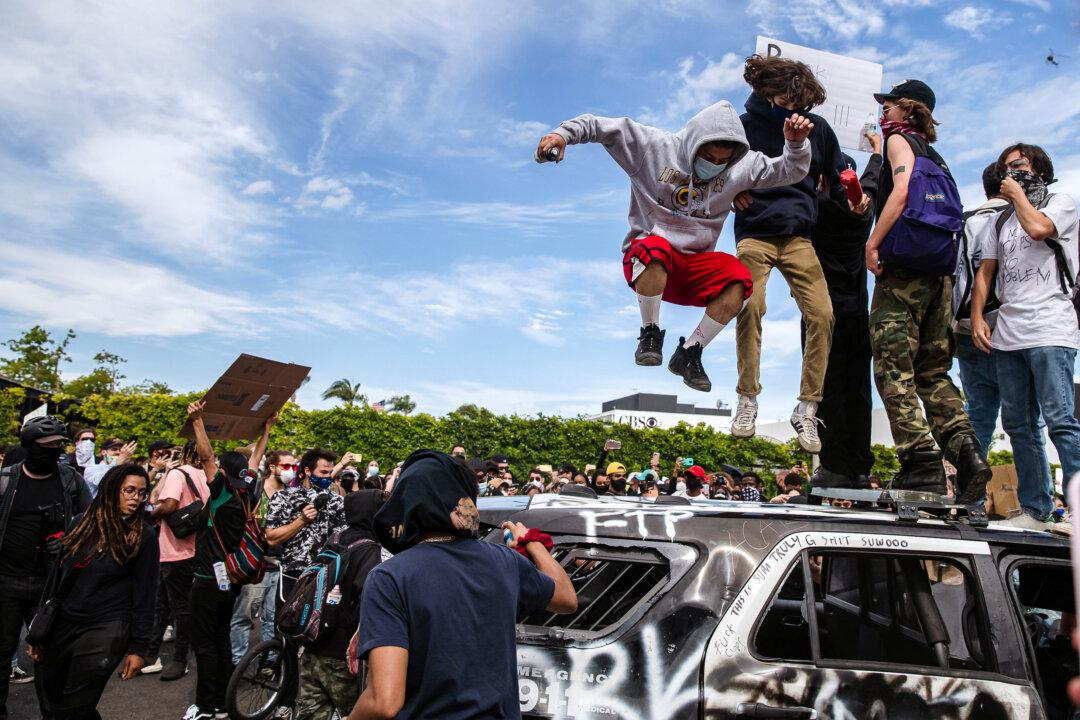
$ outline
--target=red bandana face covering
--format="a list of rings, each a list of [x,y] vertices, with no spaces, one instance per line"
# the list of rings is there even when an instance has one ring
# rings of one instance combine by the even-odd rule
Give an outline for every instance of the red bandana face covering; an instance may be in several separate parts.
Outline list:
[[[883,135],[886,139],[893,134],[897,132],[916,135],[926,140],[925,135],[906,121],[899,121],[880,119],[879,124]]]

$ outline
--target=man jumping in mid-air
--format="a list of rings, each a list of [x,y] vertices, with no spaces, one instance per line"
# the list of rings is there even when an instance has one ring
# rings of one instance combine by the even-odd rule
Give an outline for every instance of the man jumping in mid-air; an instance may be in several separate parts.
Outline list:
[[[730,254],[713,251],[735,195],[745,190],[789,185],[807,176],[811,153],[806,139],[814,124],[797,114],[784,121],[785,147],[782,156],[773,158],[749,149],[740,118],[730,103],[723,100],[699,112],[677,134],[641,124],[627,118],[609,118],[585,114],[564,122],[540,140],[537,156],[562,161],[567,144],[600,142],[631,179],[630,230],[622,244],[625,279],[637,294],[642,323],[635,360],[641,366],[661,365],[664,331],[659,328],[660,300],[686,306],[705,307],[704,317],[688,339],[682,338],[667,367],[693,389],[709,392],[712,385],[701,363],[701,351],[741,309],[754,290],[749,270]]]

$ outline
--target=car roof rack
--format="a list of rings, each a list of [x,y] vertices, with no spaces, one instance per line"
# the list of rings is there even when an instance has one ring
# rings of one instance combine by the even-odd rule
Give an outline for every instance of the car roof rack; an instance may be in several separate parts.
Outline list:
[[[926,516],[934,517],[945,521],[964,522],[975,528],[986,528],[989,523],[986,512],[981,506],[954,504],[952,497],[929,492],[883,489],[812,488],[811,495],[822,498],[847,500],[875,505],[896,513],[898,520],[906,522],[916,522]]]

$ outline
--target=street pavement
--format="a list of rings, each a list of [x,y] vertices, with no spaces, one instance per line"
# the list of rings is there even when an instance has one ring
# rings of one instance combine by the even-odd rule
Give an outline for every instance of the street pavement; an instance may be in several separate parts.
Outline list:
[[[179,720],[194,700],[195,682],[195,660],[192,656],[189,661],[189,673],[182,679],[169,682],[160,682],[160,674],[145,675],[123,682],[116,675],[109,681],[98,707],[98,711],[104,720]],[[33,683],[10,686],[8,705],[9,717],[15,720],[38,720],[41,716]],[[169,657],[172,651],[172,643],[166,643],[162,649],[163,657]],[[20,665],[29,671],[33,664],[22,655]]]

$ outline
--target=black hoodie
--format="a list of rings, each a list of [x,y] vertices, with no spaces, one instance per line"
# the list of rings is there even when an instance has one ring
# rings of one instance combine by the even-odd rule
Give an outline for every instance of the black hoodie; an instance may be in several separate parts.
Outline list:
[[[747,237],[759,238],[786,237],[796,235],[809,238],[818,214],[817,179],[824,171],[834,199],[838,202],[846,202],[842,186],[839,181],[839,173],[843,168],[840,146],[834,132],[825,119],[813,113],[799,113],[815,124],[808,138],[811,146],[811,164],[807,176],[799,182],[783,187],[749,191],[755,201],[745,210],[736,212],[734,227],[736,242]],[[783,119],[773,116],[770,102],[755,91],[745,103],[746,112],[740,116],[750,148],[771,157],[779,157],[784,149]]]
[[[371,540],[358,546],[348,553],[346,564],[338,583],[342,595],[335,630],[308,646],[305,651],[321,657],[344,659],[348,644],[358,625],[360,602],[363,586],[369,572],[381,562],[381,550],[373,529],[374,516],[383,503],[382,490],[368,489],[349,493],[344,498],[344,512],[348,527],[342,531],[338,543],[345,547],[362,539]]]

